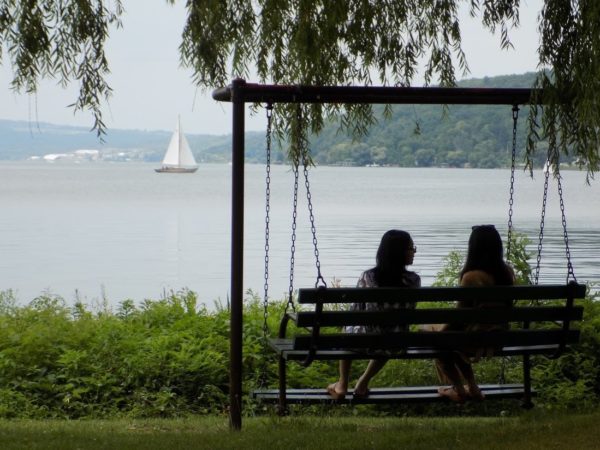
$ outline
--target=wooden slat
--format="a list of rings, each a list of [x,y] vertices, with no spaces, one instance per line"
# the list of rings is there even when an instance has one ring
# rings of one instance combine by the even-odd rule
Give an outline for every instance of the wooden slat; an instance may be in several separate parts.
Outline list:
[[[298,300],[300,304],[311,304],[319,301],[324,303],[389,302],[409,301],[413,302],[434,301],[447,300],[445,301],[476,300],[496,301],[562,299],[569,297],[581,298],[585,296],[585,285],[569,284],[565,285],[506,286],[480,287],[438,287],[416,288],[309,288],[299,289]]]
[[[402,403],[448,401],[447,399],[439,396],[437,392],[438,386],[416,386],[412,387],[386,388],[372,388],[367,398],[354,398],[353,391],[349,391],[345,399],[341,401],[334,401],[327,393],[325,389],[286,389],[286,399],[288,403],[342,403],[365,404],[394,403]],[[523,396],[524,389],[522,384],[507,384],[503,385],[479,385],[486,398],[519,398]],[[276,402],[279,398],[279,392],[275,389],[252,391],[252,397],[263,401]]]
[[[527,321],[532,322],[572,320],[581,320],[583,313],[583,307],[579,306],[571,308],[561,307],[524,307],[484,309],[480,308],[447,308],[409,309],[382,311],[324,311],[319,316],[319,326],[324,327],[333,327],[357,325],[373,325],[390,326],[406,324],[464,323],[502,323]],[[296,318],[296,324],[301,327],[313,327],[317,316],[313,311],[298,312]]]
[[[470,346],[505,346],[554,344],[564,342],[568,343],[577,342],[579,335],[579,330],[570,330],[566,333],[562,330],[541,330],[522,330],[479,332],[451,331],[437,332],[407,332],[372,334],[368,333],[358,334],[341,333],[321,335],[316,344],[316,348],[321,349],[396,349],[408,347],[428,347],[452,349],[462,348]],[[294,337],[294,349],[307,350],[313,343],[310,335]]]
[[[437,349],[422,349],[409,349],[404,353],[387,355],[381,352],[376,353],[372,352],[364,352],[344,350],[320,350],[315,353],[313,359],[321,361],[327,361],[344,359],[347,360],[354,360],[377,359],[383,360],[396,359],[434,359],[440,357],[444,351]],[[547,355],[555,355],[559,350],[559,345],[555,344],[553,345],[506,347],[500,350],[496,350],[493,356]],[[282,357],[286,360],[291,361],[304,361],[310,353],[306,350],[290,350],[281,352]]]

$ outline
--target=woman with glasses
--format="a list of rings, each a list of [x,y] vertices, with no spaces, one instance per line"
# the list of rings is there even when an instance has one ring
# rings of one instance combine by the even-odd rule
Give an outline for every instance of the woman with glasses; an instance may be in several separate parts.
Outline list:
[[[469,239],[467,257],[459,276],[460,286],[469,286],[514,285],[515,277],[513,270],[503,259],[503,250],[501,237],[493,225],[480,225],[472,227],[472,232]],[[485,351],[489,350],[475,347],[461,351],[449,352],[436,360],[436,368],[443,383],[449,384],[438,389],[439,395],[461,404],[469,398],[483,401],[484,396],[476,382],[471,363],[474,354],[473,362]],[[441,327],[445,330],[452,330],[481,331],[507,328],[502,324],[472,324],[466,325],[448,324]],[[458,302],[457,307],[483,308],[504,307],[512,306],[483,299],[475,302]]]
[[[383,236],[377,251],[375,267],[362,273],[356,287],[420,287],[421,283],[420,276],[405,267],[412,264],[417,249],[409,233],[401,230],[389,230]],[[344,398],[348,390],[349,378],[352,360],[339,360],[339,378],[337,382],[330,384],[327,388],[329,395],[336,400],[340,400]],[[353,395],[358,398],[368,396],[368,386],[370,381],[383,367],[387,363],[386,358],[376,360],[370,360],[365,371],[358,380],[353,391]],[[407,302],[403,304],[373,303],[356,303],[351,305],[351,310],[364,310],[383,311],[392,309],[415,308],[414,302]],[[399,326],[385,328],[374,326],[354,326],[345,328],[345,333],[375,333],[401,331],[406,328]]]

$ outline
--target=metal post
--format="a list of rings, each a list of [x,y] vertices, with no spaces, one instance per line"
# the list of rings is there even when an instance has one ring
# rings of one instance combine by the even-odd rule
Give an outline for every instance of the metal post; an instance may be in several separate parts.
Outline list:
[[[286,373],[286,360],[280,356],[279,359],[279,396],[278,413],[281,417],[287,414],[287,407],[286,390],[287,386]]]
[[[522,407],[526,409],[531,409],[533,406],[531,388],[531,363],[529,354],[523,354],[523,374],[524,392],[524,396],[522,400]],[[530,329],[530,322],[523,322],[523,329]]]
[[[231,243],[231,274],[230,337],[230,409],[229,413],[230,421],[230,429],[241,430],[242,380],[242,345],[243,313],[243,249],[244,227],[244,128],[245,103],[241,92],[245,84],[243,79],[235,79],[232,84],[233,131],[232,136],[232,192]]]
[[[523,357],[523,371],[524,391],[524,395],[522,401],[522,407],[526,409],[531,409],[533,406],[531,388],[531,370],[530,355],[526,354]]]

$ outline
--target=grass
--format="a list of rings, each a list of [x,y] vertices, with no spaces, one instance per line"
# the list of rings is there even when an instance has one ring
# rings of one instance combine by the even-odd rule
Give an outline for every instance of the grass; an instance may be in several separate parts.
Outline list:
[[[244,419],[243,430],[239,432],[229,430],[227,419],[222,417],[199,417],[182,419],[124,420],[126,419],[69,421],[53,420],[0,420],[0,446],[3,450],[18,449],[108,449],[112,450],[133,449],[287,449],[384,449],[388,448],[445,449],[597,449],[600,441],[600,411],[588,414],[552,415],[533,412],[517,417],[408,418],[328,417],[309,416],[280,418],[270,417]]]

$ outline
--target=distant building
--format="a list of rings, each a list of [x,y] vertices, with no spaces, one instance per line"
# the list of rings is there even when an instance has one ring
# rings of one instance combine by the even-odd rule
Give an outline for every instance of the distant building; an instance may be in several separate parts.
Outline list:
[[[73,152],[68,153],[52,154],[47,154],[43,156],[43,160],[49,162],[53,162],[59,160],[67,160],[76,162],[85,161],[95,161],[99,160],[101,155],[99,150],[91,149],[80,149]]]
[[[43,156],[44,161],[53,162],[60,159],[71,159],[73,158],[73,154],[68,154],[65,153],[61,154],[47,154]]]
[[[94,160],[98,160],[100,157],[100,152],[99,150],[91,149],[79,149],[81,150],[76,150],[74,153],[75,157],[81,159]]]

